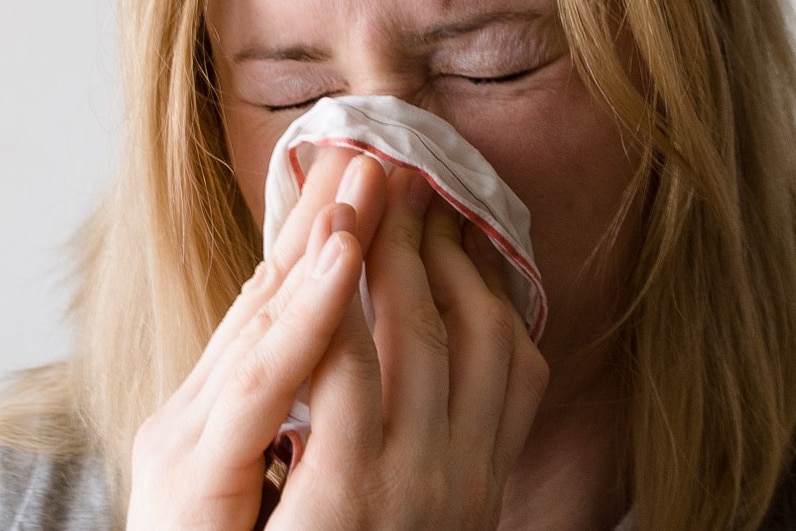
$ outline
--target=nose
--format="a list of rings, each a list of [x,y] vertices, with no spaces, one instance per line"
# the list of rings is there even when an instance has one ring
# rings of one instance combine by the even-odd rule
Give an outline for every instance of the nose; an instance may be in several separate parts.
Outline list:
[[[429,83],[426,61],[401,44],[404,39],[397,34],[371,20],[369,24],[357,25],[349,35],[344,49],[342,64],[350,93],[357,95],[391,95],[417,106],[422,107],[428,103]]]
[[[412,69],[402,68],[398,65],[392,65],[381,62],[377,64],[369,63],[361,63],[349,73],[348,78],[349,90],[351,94],[360,95],[391,95],[418,107],[423,107],[428,104],[428,81],[425,76],[424,72]]]

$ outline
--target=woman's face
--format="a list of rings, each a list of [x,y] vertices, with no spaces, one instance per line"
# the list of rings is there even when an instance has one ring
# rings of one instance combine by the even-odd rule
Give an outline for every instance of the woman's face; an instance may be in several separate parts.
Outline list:
[[[621,139],[617,123],[589,93],[572,65],[554,0],[236,0],[209,2],[208,21],[234,170],[245,198],[255,218],[261,221],[264,213],[263,188],[270,152],[284,129],[319,97],[349,94],[391,94],[443,117],[480,151],[527,206],[532,216],[531,236],[537,261],[549,296],[550,312],[547,330],[540,346],[549,359],[582,346],[610,322],[637,247],[639,221],[633,213],[620,233],[610,259],[599,268],[584,265],[615,214],[638,161]]]

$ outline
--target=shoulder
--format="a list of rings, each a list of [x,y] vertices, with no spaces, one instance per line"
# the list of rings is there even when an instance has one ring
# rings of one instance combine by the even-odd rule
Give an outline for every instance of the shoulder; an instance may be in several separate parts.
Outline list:
[[[110,496],[101,459],[94,457],[61,458],[7,446],[0,446],[0,529],[16,530],[80,530],[109,529],[112,525]]]

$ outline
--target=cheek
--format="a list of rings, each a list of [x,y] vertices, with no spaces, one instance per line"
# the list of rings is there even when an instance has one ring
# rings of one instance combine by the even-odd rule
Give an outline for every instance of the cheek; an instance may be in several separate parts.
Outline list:
[[[551,96],[547,101],[524,112],[514,112],[512,116],[500,115],[486,127],[475,128],[466,135],[479,149],[529,208],[533,218],[532,235],[535,246],[547,250],[559,249],[555,254],[569,253],[578,264],[583,262],[575,256],[590,252],[583,247],[592,247],[616,212],[622,196],[632,177],[634,165],[624,150],[617,126],[589,99],[573,95]]]
[[[237,182],[253,217],[262,225],[264,218],[264,185],[269,161],[275,144],[289,123],[285,120],[271,119],[263,116],[263,111],[246,104],[233,102],[224,106],[227,139]]]
[[[466,138],[479,149],[530,210],[532,221],[531,235],[536,259],[550,300],[550,320],[545,337],[551,339],[560,333],[561,341],[579,334],[570,327],[575,320],[593,332],[608,323],[598,321],[612,317],[607,310],[593,316],[594,308],[607,309],[622,297],[618,287],[631,269],[637,246],[640,221],[635,210],[628,218],[610,254],[608,266],[603,268],[599,277],[587,267],[589,258],[613,221],[639,162],[637,155],[625,151],[618,126],[594,100],[583,85],[573,78],[566,86],[533,94],[530,104],[490,113],[481,113],[482,122],[464,118],[456,125]]]

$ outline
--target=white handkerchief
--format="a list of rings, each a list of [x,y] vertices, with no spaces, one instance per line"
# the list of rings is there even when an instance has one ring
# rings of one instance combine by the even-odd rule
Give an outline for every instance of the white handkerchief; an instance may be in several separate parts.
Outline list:
[[[524,318],[531,338],[536,343],[541,336],[547,315],[547,304],[539,273],[534,261],[530,235],[530,214],[525,206],[478,151],[457,133],[451,125],[435,115],[390,96],[347,96],[333,99],[323,98],[314,107],[291,124],[275,146],[269,165],[265,194],[264,255],[266,259],[287,216],[298,200],[305,177],[320,146],[338,146],[357,150],[381,162],[388,174],[396,166],[414,168],[428,181],[432,188],[469,221],[485,232],[510,265],[508,273],[514,304]],[[307,403],[299,399],[291,414],[291,420],[296,422],[296,428],[309,421]]]

